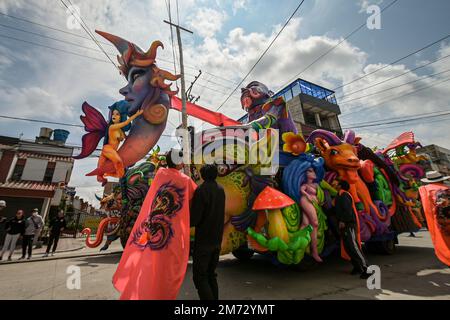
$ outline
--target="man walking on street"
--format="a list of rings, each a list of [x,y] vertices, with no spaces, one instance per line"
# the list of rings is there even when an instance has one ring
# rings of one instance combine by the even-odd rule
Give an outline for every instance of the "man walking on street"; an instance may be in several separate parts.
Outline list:
[[[28,255],[27,260],[31,259],[32,254],[33,242],[34,236],[35,238],[36,231],[41,229],[43,225],[42,218],[37,214],[38,210],[34,209],[31,216],[26,219],[25,224],[25,231],[24,236],[22,242],[22,256],[19,260],[25,259],[26,252],[28,248]]]
[[[200,172],[201,176],[204,181],[196,190],[192,201],[191,214],[191,227],[195,227],[195,235],[193,255],[193,280],[198,292],[200,300],[218,300],[218,290],[217,275],[215,271],[219,260],[224,224],[225,198],[225,193],[223,189],[216,181],[218,171],[216,165],[206,165],[201,168]]]
[[[9,250],[8,261],[11,261],[12,253],[13,255],[19,237],[23,235],[25,230],[25,223],[24,214],[23,210],[18,210],[15,217],[11,219],[6,222],[6,228],[5,228],[7,232],[4,244],[0,256],[0,260],[2,260],[4,253]]]
[[[66,222],[64,216],[64,211],[60,210],[57,217],[50,222],[50,233],[47,247],[46,252],[43,257],[47,257],[53,244],[52,253],[51,255],[53,256],[56,250],[59,238],[61,233],[66,227]]]
[[[351,195],[348,191],[350,188],[349,184],[345,181],[341,181],[339,184],[339,193],[335,200],[335,208],[336,216],[339,222],[339,229],[341,234],[342,248],[341,252],[343,259],[350,260],[353,266],[352,275],[360,274],[360,279],[366,279],[371,275],[367,273],[368,264],[362,252],[358,229],[359,229],[359,223],[354,201]]]

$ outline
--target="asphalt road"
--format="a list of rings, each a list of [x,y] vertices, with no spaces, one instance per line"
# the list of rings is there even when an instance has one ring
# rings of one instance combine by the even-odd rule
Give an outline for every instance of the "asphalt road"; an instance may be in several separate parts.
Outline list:
[[[217,269],[221,299],[395,299],[450,299],[450,268],[444,265],[435,257],[428,232],[424,231],[417,234],[417,238],[401,237],[395,254],[390,256],[376,255],[368,255],[369,262],[379,266],[381,270],[381,289],[368,290],[365,280],[349,275],[351,268],[350,264],[336,257],[331,257],[322,264],[304,263],[300,267],[290,268],[274,266],[266,257],[257,255],[248,261],[240,261],[229,255],[222,257]],[[0,299],[117,299],[119,296],[110,282],[120,257],[119,253],[109,255],[93,256],[0,265]],[[191,262],[185,280],[179,294],[179,299],[198,299],[192,281]],[[81,289],[67,289],[67,268],[72,265],[79,266],[81,273]]]

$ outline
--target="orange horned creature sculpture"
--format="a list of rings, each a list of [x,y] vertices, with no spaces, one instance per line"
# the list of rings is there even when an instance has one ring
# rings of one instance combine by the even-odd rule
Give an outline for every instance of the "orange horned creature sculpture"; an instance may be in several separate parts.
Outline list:
[[[356,203],[362,202],[365,212],[370,213],[371,211],[375,212],[379,219],[382,221],[386,220],[387,216],[381,214],[371,198],[369,190],[364,182],[361,178],[358,172],[361,167],[361,162],[357,155],[357,150],[355,146],[359,143],[360,137],[354,137],[354,132],[347,132],[343,142],[334,134],[324,130],[315,130],[308,138],[308,142],[313,142],[323,158],[324,158],[326,167],[331,170],[336,172],[341,180],[347,181],[350,185],[350,192]]]

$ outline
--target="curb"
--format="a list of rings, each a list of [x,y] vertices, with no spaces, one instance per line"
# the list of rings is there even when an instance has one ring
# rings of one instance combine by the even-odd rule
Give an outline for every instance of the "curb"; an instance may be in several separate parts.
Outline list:
[[[124,251],[113,251],[115,252],[103,253],[88,253],[75,255],[55,256],[51,256],[44,258],[43,257],[30,260],[10,261],[4,261],[0,262],[0,265],[15,264],[29,263],[46,261],[55,260],[69,259],[85,257],[102,256],[107,256],[120,254]]]

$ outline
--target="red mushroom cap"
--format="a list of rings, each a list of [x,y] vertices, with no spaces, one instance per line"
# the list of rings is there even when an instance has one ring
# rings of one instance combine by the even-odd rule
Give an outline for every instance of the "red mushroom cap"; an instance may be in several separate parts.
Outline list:
[[[283,193],[269,186],[267,186],[258,196],[255,201],[253,205],[252,210],[256,211],[261,210],[281,209],[282,208],[287,207],[295,203],[292,199]]]

